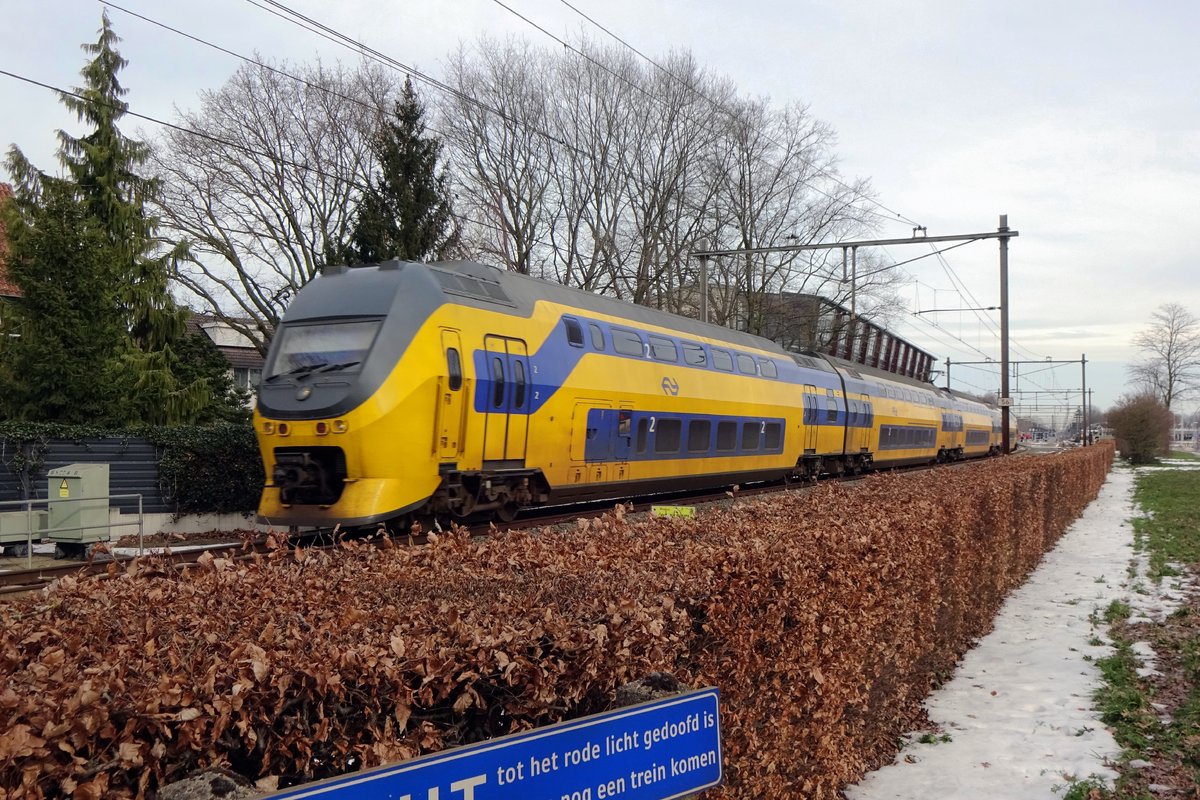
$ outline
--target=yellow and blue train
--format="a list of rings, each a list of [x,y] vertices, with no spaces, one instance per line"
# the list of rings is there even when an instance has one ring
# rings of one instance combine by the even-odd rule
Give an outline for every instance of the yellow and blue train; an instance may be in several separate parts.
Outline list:
[[[363,526],[421,517],[490,515],[509,520],[522,508],[817,475],[987,455],[1001,451],[1000,410],[925,383],[825,356],[787,352],[767,339],[474,263],[390,263],[332,270],[303,287],[291,304],[270,348],[254,422],[267,475],[258,515],[263,522],[292,526]]]

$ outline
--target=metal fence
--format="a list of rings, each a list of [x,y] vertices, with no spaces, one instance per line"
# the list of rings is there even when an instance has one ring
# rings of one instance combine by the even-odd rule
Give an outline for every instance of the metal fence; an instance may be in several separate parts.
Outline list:
[[[103,496],[94,496],[65,499],[33,499],[0,501],[0,513],[9,508],[26,511],[27,524],[25,545],[26,549],[27,568],[32,568],[34,534],[37,534],[39,543],[42,539],[54,539],[53,534],[59,532],[105,529],[109,530],[121,527],[136,527],[138,538],[138,556],[144,555],[144,514],[143,497],[139,494],[111,494]],[[37,528],[34,523],[34,511],[45,509],[48,513],[52,505],[70,503],[77,504],[105,499],[109,506],[117,505],[112,501],[124,501],[132,504],[136,510],[136,518],[126,522],[115,522],[107,521],[103,524],[62,526],[58,528]]]
[[[36,499],[46,499],[48,494],[47,472],[55,468],[77,463],[106,463],[110,465],[110,489],[119,500],[113,504],[124,514],[139,513],[139,504],[131,498],[139,496],[144,500],[140,510],[146,513],[173,513],[176,509],[161,484],[158,467],[163,453],[149,439],[131,438],[96,438],[77,441],[52,439],[46,443],[44,451],[39,454],[35,468],[29,471],[15,468],[28,453],[18,443],[0,439],[0,501]]]

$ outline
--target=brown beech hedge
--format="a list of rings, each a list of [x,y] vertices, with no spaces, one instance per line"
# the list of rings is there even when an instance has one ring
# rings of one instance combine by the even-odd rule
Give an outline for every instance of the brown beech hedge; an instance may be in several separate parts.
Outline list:
[[[854,486],[833,485],[738,502],[691,519],[632,521],[617,512],[570,529],[501,535],[480,543],[456,532],[415,548],[349,544],[335,551],[281,550],[247,563],[213,558],[181,575],[147,559],[105,580],[64,580],[37,597],[0,608],[0,798],[153,796],[156,787],[213,764],[280,786],[400,759],[607,709],[619,685],[653,671],[668,671],[690,685],[720,687],[727,784],[705,796],[724,798],[827,798],[893,753],[896,737],[919,719],[921,699],[973,640],[987,632],[1001,602],[1096,494],[1112,462],[1112,447],[1101,445],[1051,456],[1011,457],[930,472],[873,476]]]

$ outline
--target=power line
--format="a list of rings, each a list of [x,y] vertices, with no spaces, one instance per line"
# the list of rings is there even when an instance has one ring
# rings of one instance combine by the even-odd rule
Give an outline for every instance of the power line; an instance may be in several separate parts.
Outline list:
[[[265,158],[286,166],[305,171],[317,176],[343,182],[361,191],[369,191],[370,187],[346,176],[333,173],[289,159],[281,154],[271,153],[201,131],[169,122],[153,116],[134,111],[125,103],[100,103],[135,118],[150,122],[175,131],[204,139],[240,152],[244,154]],[[101,102],[92,98],[0,68],[0,74],[20,81],[87,102]],[[500,234],[507,233],[502,227],[484,220],[470,218],[455,212],[450,212],[451,216],[463,223],[474,224]],[[254,231],[227,229],[232,233],[255,235]],[[542,239],[532,239],[534,243],[547,247],[553,246]]]
[[[251,5],[349,50],[387,67],[418,79],[435,89],[464,101],[494,115],[507,122],[524,128],[579,155],[586,155],[583,151],[549,132],[527,122],[513,118],[502,110],[494,107],[427,74],[295,10],[276,0],[245,0]]]
[[[560,0],[561,3],[640,57],[687,89],[699,96],[731,119],[737,120],[736,114],[725,106],[685,81],[669,69],[663,66],[624,39],[566,0]],[[834,174],[827,171],[806,160],[807,165],[817,172],[851,192],[856,196],[887,212],[899,220],[915,226],[920,224],[913,220],[855,189],[842,181]],[[868,209],[871,214],[891,221],[890,217]],[[784,147],[779,142],[767,136],[777,147]],[[498,4],[508,9],[500,0],[492,0]]]

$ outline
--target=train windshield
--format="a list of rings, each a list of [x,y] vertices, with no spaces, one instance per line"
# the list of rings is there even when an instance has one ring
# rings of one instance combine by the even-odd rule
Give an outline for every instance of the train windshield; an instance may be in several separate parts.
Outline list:
[[[342,370],[359,366],[365,359],[381,324],[379,319],[283,325],[275,342],[274,354],[265,379],[269,381],[283,375]]]

